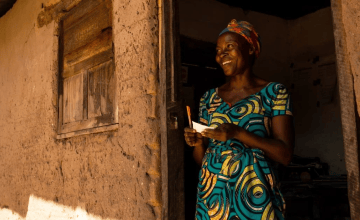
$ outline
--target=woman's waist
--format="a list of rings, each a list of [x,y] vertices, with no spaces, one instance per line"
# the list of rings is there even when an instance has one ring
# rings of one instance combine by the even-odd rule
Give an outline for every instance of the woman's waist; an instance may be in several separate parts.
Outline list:
[[[225,142],[221,142],[215,141],[209,143],[206,153],[214,154],[223,153],[221,152],[231,151],[234,153],[246,153],[246,152],[250,153],[254,152],[258,153],[263,154],[263,151],[259,149],[255,148],[250,148],[250,147],[235,139],[230,140]]]

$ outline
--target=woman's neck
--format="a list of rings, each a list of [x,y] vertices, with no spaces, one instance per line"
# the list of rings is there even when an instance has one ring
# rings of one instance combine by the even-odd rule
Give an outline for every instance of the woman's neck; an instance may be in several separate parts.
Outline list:
[[[249,70],[245,71],[241,74],[237,74],[234,76],[232,76],[230,77],[228,82],[227,83],[227,88],[231,90],[241,89],[246,88],[251,88],[255,86],[256,86],[256,79],[257,77],[253,74],[252,69],[247,69]]]

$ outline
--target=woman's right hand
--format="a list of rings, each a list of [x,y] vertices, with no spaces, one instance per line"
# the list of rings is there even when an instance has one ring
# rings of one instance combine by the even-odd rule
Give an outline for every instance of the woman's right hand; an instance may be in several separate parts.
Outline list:
[[[194,147],[199,146],[203,146],[204,144],[204,137],[199,133],[195,131],[197,130],[187,127],[183,130],[185,131],[184,134],[186,143],[190,146]]]

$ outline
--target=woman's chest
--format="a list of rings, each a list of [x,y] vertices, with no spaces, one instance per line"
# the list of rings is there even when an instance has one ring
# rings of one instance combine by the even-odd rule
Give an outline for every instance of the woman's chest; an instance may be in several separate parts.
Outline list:
[[[213,108],[209,108],[209,114],[210,118],[209,122],[209,126],[213,127],[217,127],[221,124],[226,123],[230,123],[238,125],[248,130],[251,128],[251,130],[255,129],[265,130],[269,122],[269,118],[271,115],[270,106],[269,108],[270,103],[260,95],[253,95],[242,100],[236,103],[232,106],[222,101],[223,102],[214,103],[210,104],[210,107],[213,106]]]

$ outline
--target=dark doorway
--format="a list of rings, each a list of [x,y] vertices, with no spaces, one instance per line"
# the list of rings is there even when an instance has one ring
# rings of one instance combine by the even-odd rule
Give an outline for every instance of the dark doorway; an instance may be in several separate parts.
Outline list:
[[[237,7],[225,1],[181,0],[180,5],[180,32],[181,62],[183,70],[182,82],[183,108],[188,105],[192,108],[192,120],[197,121],[198,105],[200,97],[208,90],[222,85],[226,80],[220,68],[215,61],[215,45],[218,34],[224,28],[231,19],[246,20],[253,24],[258,30],[262,38],[263,50],[254,67],[255,74],[267,80],[283,83],[290,89],[294,102],[295,125],[297,141],[294,159],[290,167],[279,167],[279,177],[282,182],[282,192],[287,203],[287,219],[347,219],[349,215],[349,205],[347,199],[347,186],[341,130],[339,98],[337,81],[332,79],[336,78],[335,60],[335,50],[332,25],[331,10],[327,3],[315,9],[303,10],[302,14],[294,18],[289,18],[275,14],[269,15],[264,11],[256,12],[256,5],[251,8],[245,8]],[[185,146],[184,162],[185,172],[185,213],[186,219],[194,219],[196,197],[196,190],[199,169],[192,158],[192,148]],[[184,125],[188,126],[186,115],[184,115]],[[330,87],[330,92],[325,90],[326,85]]]
[[[218,66],[215,60],[215,44],[213,43],[192,39],[185,36],[180,36],[181,46],[182,77],[183,107],[185,110],[185,106],[190,106],[192,114],[192,121],[198,121],[198,116],[199,108],[198,104],[202,95],[209,89],[220,86],[226,81],[221,69]],[[185,182],[184,186],[185,194],[185,215],[186,219],[194,219],[196,197],[196,186],[198,181],[199,167],[193,159],[192,154],[193,149],[189,146],[185,146],[184,159]],[[185,127],[189,126],[188,120],[184,120]],[[187,119],[186,114],[183,118]]]

